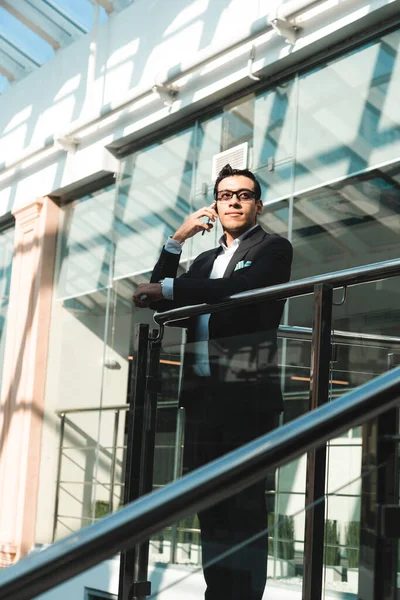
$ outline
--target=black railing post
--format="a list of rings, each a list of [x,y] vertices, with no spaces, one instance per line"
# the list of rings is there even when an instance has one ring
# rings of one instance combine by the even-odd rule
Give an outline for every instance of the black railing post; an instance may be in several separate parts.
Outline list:
[[[154,331],[149,345],[150,349],[146,382],[146,394],[143,427],[142,448],[140,464],[139,496],[152,492],[153,486],[154,457],[155,447],[156,423],[157,409],[157,401],[160,384],[158,376],[159,372],[161,341],[153,341],[158,331]],[[151,593],[151,587],[148,581],[149,541],[148,539],[137,547],[135,558],[134,581],[131,597],[141,600]]]
[[[326,478],[326,443],[324,445],[309,453],[307,457],[306,492],[305,505],[311,507],[306,510],[305,523],[303,593],[302,600],[316,600],[322,597],[324,537],[325,503],[324,499]],[[311,362],[310,385],[310,410],[313,410],[329,401],[329,388],[331,349],[332,309],[333,288],[325,284],[317,284],[314,289],[314,313]]]
[[[127,444],[125,466],[124,504],[131,502],[139,497],[140,493],[141,460],[142,450],[144,411],[146,396],[149,326],[145,324],[137,324],[134,328],[134,355],[132,368],[127,429]],[[131,600],[132,596],[131,592],[135,581],[135,566],[137,562],[137,547],[121,551],[118,600]]]
[[[397,600],[398,545],[400,536],[400,515],[398,481],[398,444],[400,440],[398,433],[399,413],[396,406],[363,426],[362,477],[361,509],[360,514],[360,540],[358,597],[362,600]]]

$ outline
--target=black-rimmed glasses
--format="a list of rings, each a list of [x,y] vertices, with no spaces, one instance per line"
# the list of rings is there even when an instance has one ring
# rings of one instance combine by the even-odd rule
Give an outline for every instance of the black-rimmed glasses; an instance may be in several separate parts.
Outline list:
[[[255,197],[254,191],[244,188],[238,190],[234,191],[230,190],[224,190],[218,191],[216,195],[216,199],[220,202],[230,202],[235,195],[239,202],[245,202],[253,200]]]

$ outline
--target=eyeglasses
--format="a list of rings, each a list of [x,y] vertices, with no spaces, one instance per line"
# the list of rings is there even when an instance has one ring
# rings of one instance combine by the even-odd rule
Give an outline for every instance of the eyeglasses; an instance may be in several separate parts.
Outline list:
[[[235,195],[239,202],[247,202],[252,200],[256,197],[254,191],[244,188],[236,191],[228,190],[224,190],[218,191],[216,195],[216,199],[220,202],[230,202]]]

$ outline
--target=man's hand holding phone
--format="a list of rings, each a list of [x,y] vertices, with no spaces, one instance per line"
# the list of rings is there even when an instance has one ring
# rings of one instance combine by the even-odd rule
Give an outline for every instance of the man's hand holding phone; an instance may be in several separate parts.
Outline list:
[[[218,215],[215,209],[215,201],[209,207],[205,206],[188,216],[180,228],[175,233],[172,237],[174,239],[181,243],[200,232],[212,231],[213,224],[218,217]],[[202,221],[203,218],[207,218],[207,222]]]

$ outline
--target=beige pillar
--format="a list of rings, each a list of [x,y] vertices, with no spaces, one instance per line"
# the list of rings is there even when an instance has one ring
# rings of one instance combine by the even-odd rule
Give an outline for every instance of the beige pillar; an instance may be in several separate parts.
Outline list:
[[[15,221],[15,246],[7,321],[5,355],[1,393],[0,434],[0,566],[5,566],[17,560],[32,548],[34,541],[39,474],[41,439],[50,320],[53,284],[55,250],[58,220],[58,206],[49,198],[40,198],[27,205],[14,210]]]

